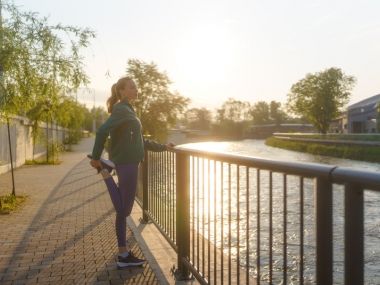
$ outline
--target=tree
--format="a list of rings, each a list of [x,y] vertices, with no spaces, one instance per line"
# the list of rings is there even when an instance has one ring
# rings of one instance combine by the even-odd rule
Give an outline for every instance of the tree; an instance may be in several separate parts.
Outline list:
[[[252,118],[252,120],[255,125],[268,124],[274,124],[278,125],[288,120],[288,118],[286,114],[282,109],[281,107],[281,103],[276,101],[272,101],[268,104],[267,102],[263,101],[257,101],[253,106],[250,111]]]
[[[60,126],[70,129],[69,133],[69,137],[67,143],[71,144],[73,143],[77,143],[81,137],[81,133],[82,129],[88,110],[85,105],[77,103],[73,98],[68,96],[64,96],[60,102],[58,107],[61,111],[57,113],[57,121]]]
[[[211,111],[205,108],[192,108],[188,110],[187,110],[185,114],[185,120],[188,128],[192,129],[205,130],[209,130],[211,126],[212,120],[212,116]]]
[[[250,112],[253,120],[253,123],[258,125],[262,124],[266,124],[270,123],[270,109],[268,104],[264,101],[259,101],[254,104]]]
[[[224,102],[221,108],[217,110],[217,114],[216,123],[214,127],[215,132],[219,134],[225,135],[230,137],[239,138],[243,137],[249,125],[251,118],[250,110],[250,106],[249,102],[244,102],[230,98],[225,102]]]
[[[108,116],[107,112],[106,111],[103,107],[94,107],[90,110],[86,109],[85,114],[85,119],[83,127],[87,130],[91,132],[92,132],[93,128],[93,121],[95,118],[95,129],[97,129],[105,120]]]
[[[0,4],[0,119],[5,117],[9,126],[9,114],[33,114],[32,121],[42,117],[36,109],[38,104],[48,102],[48,107],[55,110],[58,103],[57,98],[67,90],[76,90],[81,84],[85,84],[89,81],[83,68],[83,60],[80,51],[89,44],[90,38],[94,37],[94,33],[88,29],[82,29],[71,26],[65,26],[60,24],[54,25],[49,24],[47,18],[40,18],[37,13],[20,11],[12,2],[2,0]],[[13,176],[13,167],[11,158],[11,167]],[[37,122],[34,126],[39,126]]]
[[[276,101],[271,101],[269,105],[270,115],[270,120],[277,125],[278,125],[288,120],[288,116],[286,114],[281,108],[281,103]]]
[[[127,75],[135,81],[138,89],[139,97],[135,102],[136,111],[142,123],[144,130],[144,134],[150,135],[154,138],[160,140],[166,139],[168,129],[174,125],[179,114],[184,111],[185,108],[189,102],[189,99],[182,96],[177,92],[170,91],[169,88],[171,81],[165,73],[159,71],[156,64],[152,63],[148,63],[135,59],[128,60]]]
[[[239,122],[250,120],[250,106],[249,102],[245,102],[233,99],[234,98],[230,98],[225,102],[224,102],[221,108],[217,110],[217,121],[222,122],[228,120],[228,121]]]
[[[33,150],[33,154],[34,154],[34,150],[37,140],[41,138],[43,136],[39,127],[39,122],[44,120],[47,124],[50,120],[51,122],[52,112],[52,107],[49,101],[47,100],[43,102],[35,102],[34,106],[31,106],[27,113],[26,112],[27,117],[31,120],[32,124],[32,130]],[[48,164],[49,160],[49,150],[48,137],[46,137],[46,154],[47,156],[46,161]],[[48,125],[46,125],[46,129],[48,129]],[[34,159],[34,155],[33,156],[33,161]]]
[[[91,30],[59,24],[55,25],[48,24],[48,19],[39,17],[38,13],[21,11],[9,1],[2,5],[6,16],[0,31],[2,41],[0,45],[0,67],[3,71],[3,77],[0,83],[0,115],[15,114],[25,114],[38,103],[48,100],[54,105],[60,104],[58,98],[68,91],[76,90],[80,85],[88,83],[88,77],[84,71],[83,60],[81,50],[89,45],[89,40],[95,36]]]
[[[344,74],[340,68],[330,68],[323,71],[312,74],[307,74],[305,78],[299,81],[291,87],[291,91],[288,96],[287,105],[290,111],[303,117],[304,117],[316,127],[318,131],[325,134],[329,127],[331,120],[337,117],[339,113],[348,102],[351,92],[356,80],[353,76],[349,76]]]
[[[57,124],[65,128],[69,128],[69,136],[66,142],[70,144],[78,142],[81,136],[82,127],[87,116],[86,115],[90,113],[84,105],[77,103],[71,96],[61,96],[54,106],[49,100],[39,102],[34,105],[34,107],[29,110],[26,115],[32,120],[32,130],[33,148],[34,148],[36,141],[43,136],[39,127],[39,122],[44,121],[51,126],[54,118]],[[54,148],[59,149],[58,143],[49,143],[47,137],[45,137],[46,141],[46,151],[47,157],[46,162],[49,162],[49,148],[53,155],[54,155]],[[54,156],[53,158],[54,163]]]

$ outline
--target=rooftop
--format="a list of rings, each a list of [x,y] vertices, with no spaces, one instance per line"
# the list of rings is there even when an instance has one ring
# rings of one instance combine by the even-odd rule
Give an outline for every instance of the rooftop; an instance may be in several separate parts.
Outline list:
[[[348,105],[348,110],[352,109],[366,106],[371,104],[375,104],[379,102],[380,102],[380,94],[378,94],[371,97],[365,99],[349,106]]]

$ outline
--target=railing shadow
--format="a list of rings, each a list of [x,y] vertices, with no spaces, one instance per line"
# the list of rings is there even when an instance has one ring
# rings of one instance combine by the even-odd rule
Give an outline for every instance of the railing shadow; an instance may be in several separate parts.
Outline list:
[[[53,203],[54,203],[61,199],[65,198],[71,195],[78,193],[80,191],[86,190],[86,189],[99,183],[100,182],[93,182],[93,183],[86,185],[74,190],[74,191],[69,192],[50,201],[48,202]]]

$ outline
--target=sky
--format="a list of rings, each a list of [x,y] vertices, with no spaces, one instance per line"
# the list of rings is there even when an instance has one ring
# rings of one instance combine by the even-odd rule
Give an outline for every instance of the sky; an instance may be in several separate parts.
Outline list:
[[[134,58],[157,64],[160,71],[166,72],[173,83],[171,89],[191,99],[191,107],[218,108],[230,97],[251,103],[274,100],[285,103],[291,86],[307,74],[321,71],[331,67],[340,67],[345,74],[356,76],[357,82],[352,92],[350,104],[380,93],[380,1],[326,0],[321,1],[289,0],[233,0],[228,1],[218,0],[105,0],[13,0],[22,9],[39,12],[41,16],[48,16],[50,22],[91,28],[98,35],[91,42],[91,46],[84,51],[86,71],[90,78],[89,92],[81,92],[78,96],[82,102],[93,104],[93,98],[97,106],[104,106],[112,84],[125,74],[128,60]],[[111,77],[105,76],[108,71]]]

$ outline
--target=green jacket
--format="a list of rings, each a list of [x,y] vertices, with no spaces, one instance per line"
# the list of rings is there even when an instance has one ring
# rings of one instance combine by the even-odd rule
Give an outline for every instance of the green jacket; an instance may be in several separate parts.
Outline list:
[[[110,116],[104,124],[100,126],[96,134],[95,142],[92,153],[93,159],[98,160],[103,152],[105,142],[109,134],[110,136],[109,158],[116,164],[138,163],[144,160],[144,147],[153,151],[162,151],[166,150],[166,146],[149,140],[144,140],[142,133],[142,126],[140,121],[137,117],[133,107],[125,100],[114,105]]]

